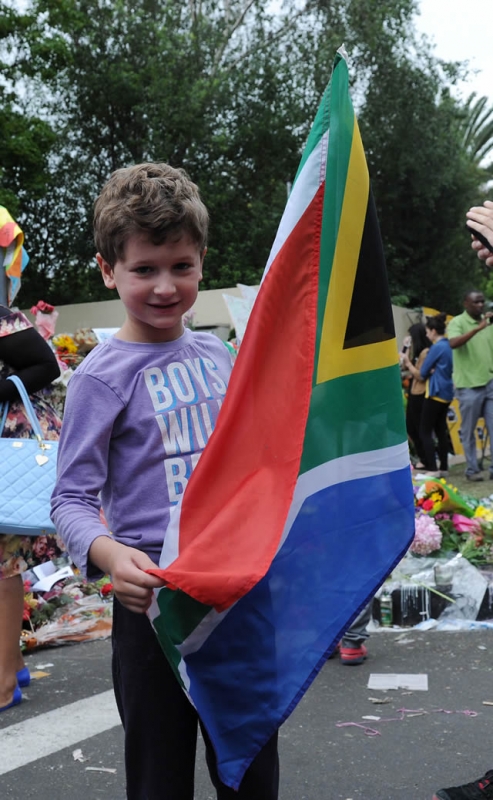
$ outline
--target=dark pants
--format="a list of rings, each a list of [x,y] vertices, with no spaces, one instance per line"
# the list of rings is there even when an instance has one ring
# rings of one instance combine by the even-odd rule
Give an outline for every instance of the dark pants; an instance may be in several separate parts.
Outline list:
[[[425,465],[425,453],[420,434],[422,408],[425,398],[424,394],[415,395],[409,394],[407,399],[406,418],[406,426],[408,435],[414,446],[416,454],[420,462]]]
[[[420,432],[425,454],[425,468],[431,471],[436,471],[435,445],[433,433],[435,433],[438,441],[438,452],[440,464],[440,470],[445,471],[448,469],[448,454],[449,440],[447,422],[447,413],[450,403],[443,403],[429,398],[425,398],[421,416],[421,427]]]
[[[113,647],[113,677],[116,700],[125,733],[125,758],[128,800],[194,800],[194,776],[198,723],[197,713],[187,698],[163,653],[147,616],[130,612],[115,599],[114,608],[112,641]],[[206,733],[202,728],[206,749],[206,758],[211,779],[216,789],[218,800],[278,800],[279,764],[277,749],[277,733],[273,736],[256,757],[247,771],[237,793],[219,781],[214,752]]]

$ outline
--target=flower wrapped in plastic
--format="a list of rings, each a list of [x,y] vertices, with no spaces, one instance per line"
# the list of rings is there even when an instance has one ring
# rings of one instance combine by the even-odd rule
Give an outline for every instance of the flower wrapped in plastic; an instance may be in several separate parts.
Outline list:
[[[73,340],[77,347],[79,353],[84,355],[88,353],[97,346],[98,340],[94,331],[90,328],[78,328],[73,335]]]
[[[35,306],[31,307],[30,312],[35,317],[35,321],[38,331],[43,338],[47,340],[54,336],[56,323],[57,319],[59,315],[54,306],[42,300],[40,300]]]
[[[75,367],[81,362],[83,357],[78,352],[78,347],[73,337],[70,334],[64,333],[53,337],[52,342],[55,348],[55,352],[58,358],[68,366]]]
[[[443,479],[429,479],[423,481],[419,486],[415,496],[416,506],[421,510],[432,516],[444,512],[460,514],[469,518],[473,516],[478,505],[478,501],[473,498],[461,495],[457,489],[450,484],[446,483]]]

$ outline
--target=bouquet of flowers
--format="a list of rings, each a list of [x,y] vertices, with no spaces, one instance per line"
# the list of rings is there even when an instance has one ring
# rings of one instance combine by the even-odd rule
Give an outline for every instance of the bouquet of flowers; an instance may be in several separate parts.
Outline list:
[[[418,487],[415,496],[416,506],[427,513],[433,516],[439,513],[448,512],[459,513],[467,517],[472,517],[479,502],[473,498],[465,497],[459,493],[457,489],[450,484],[446,483],[444,479],[425,479]]]
[[[78,352],[78,347],[74,339],[70,334],[65,333],[63,334],[59,334],[53,337],[52,342],[55,348],[55,352],[58,358],[65,364],[70,367],[75,367],[82,361],[82,357]]]
[[[24,649],[31,649],[42,646],[63,644],[75,641],[81,641],[108,637],[111,632],[111,625],[113,586],[107,575],[95,583],[88,583],[78,574],[59,582],[48,592],[33,592],[29,580],[24,578],[24,598],[23,627],[21,643]]]
[[[416,532],[410,551],[416,555],[423,556],[432,554],[449,555],[460,553],[473,564],[493,563],[493,508],[471,497],[460,494],[456,488],[442,479],[421,481],[415,488]]]
[[[30,312],[35,318],[35,323],[38,331],[45,340],[47,340],[54,336],[56,322],[59,315],[54,306],[40,299],[37,304],[30,308]]]

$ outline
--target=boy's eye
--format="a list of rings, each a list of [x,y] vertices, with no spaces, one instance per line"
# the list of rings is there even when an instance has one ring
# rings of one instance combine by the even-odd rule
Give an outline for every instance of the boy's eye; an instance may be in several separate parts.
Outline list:
[[[152,268],[147,266],[138,266],[140,267],[136,267],[133,271],[137,274],[139,275],[143,275],[147,274],[152,271]]]
[[[192,266],[189,262],[180,262],[176,264],[175,263],[174,268],[177,270],[182,271],[188,269]]]

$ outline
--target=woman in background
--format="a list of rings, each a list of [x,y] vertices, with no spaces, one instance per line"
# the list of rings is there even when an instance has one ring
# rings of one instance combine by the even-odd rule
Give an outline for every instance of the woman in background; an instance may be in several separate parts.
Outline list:
[[[425,469],[428,475],[435,477],[444,477],[448,475],[448,454],[449,442],[447,420],[447,412],[454,395],[454,391],[452,379],[452,350],[445,335],[446,323],[446,314],[440,314],[426,319],[426,334],[432,345],[420,369],[420,379],[426,381],[426,391],[422,409],[420,435],[425,455]],[[438,451],[440,466],[438,472],[436,467],[435,444],[435,435],[438,443]]]
[[[48,385],[59,376],[60,372],[55,356],[49,346],[22,313],[0,305],[0,405],[6,402],[11,404],[1,436],[11,438],[29,438],[32,431],[15,386],[8,378],[12,373],[20,377],[29,393],[45,438],[58,439],[61,421],[43,398],[34,394]],[[30,680],[29,669],[25,666],[19,644],[21,635],[24,598],[24,589],[21,573],[27,569],[49,559],[47,555],[40,557],[39,538],[6,534],[0,531],[0,712],[20,703],[22,699],[20,687],[28,685]],[[55,543],[55,556],[62,554],[61,544],[53,537]]]
[[[412,380],[407,402],[406,413],[406,427],[408,436],[414,447],[417,458],[415,465],[416,469],[424,469],[425,463],[425,452],[420,433],[421,425],[421,417],[425,396],[426,382],[422,380],[420,370],[430,348],[430,342],[427,337],[425,326],[422,322],[411,325],[408,333],[410,342],[402,355],[402,364],[411,372]]]

